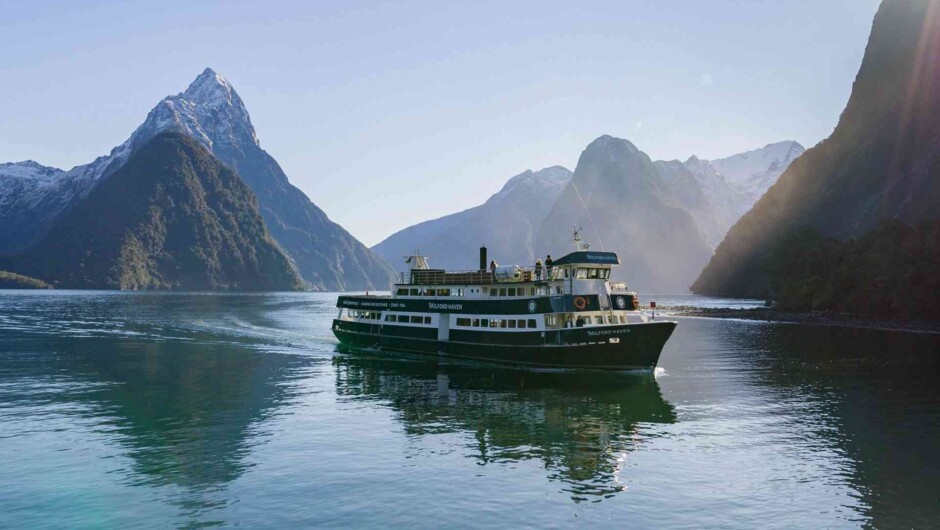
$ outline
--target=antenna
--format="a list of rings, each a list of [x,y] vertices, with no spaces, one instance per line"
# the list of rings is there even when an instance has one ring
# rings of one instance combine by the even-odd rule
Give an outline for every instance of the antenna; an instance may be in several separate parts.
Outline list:
[[[587,243],[583,242],[580,236],[580,232],[584,229],[580,226],[576,226],[572,225],[573,237],[573,243],[577,251],[587,251],[591,246]]]

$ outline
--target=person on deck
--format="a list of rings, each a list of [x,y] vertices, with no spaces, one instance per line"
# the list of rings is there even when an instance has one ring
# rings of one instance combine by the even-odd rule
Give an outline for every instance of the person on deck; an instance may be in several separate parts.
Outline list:
[[[535,271],[536,279],[540,281],[542,278],[542,271],[543,265],[541,259],[537,259],[536,263],[535,264]]]
[[[489,265],[490,271],[491,273],[495,273],[497,266],[497,262],[496,264],[495,260],[492,260]]]
[[[551,280],[552,279],[552,275],[553,261],[550,254],[546,258],[545,262],[545,266],[546,270],[547,280]]]

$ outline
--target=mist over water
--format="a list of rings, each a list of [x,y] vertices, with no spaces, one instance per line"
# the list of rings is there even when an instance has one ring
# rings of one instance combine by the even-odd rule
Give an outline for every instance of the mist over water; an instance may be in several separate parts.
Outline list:
[[[335,294],[188,294],[31,291],[0,294],[0,527],[90,527],[101,528],[236,525],[252,528],[297,526],[554,527],[588,523],[608,527],[928,527],[940,519],[940,389],[939,336],[846,328],[682,318],[653,375],[507,370],[340,352],[329,328],[335,312]]]

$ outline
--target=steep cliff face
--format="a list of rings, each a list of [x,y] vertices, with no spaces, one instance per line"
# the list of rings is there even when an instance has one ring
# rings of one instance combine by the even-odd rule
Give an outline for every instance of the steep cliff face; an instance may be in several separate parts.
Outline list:
[[[394,234],[374,247],[374,251],[391,263],[400,263],[402,256],[411,255],[416,249],[430,257],[432,266],[453,269],[475,269],[478,265],[478,246],[488,246],[489,256],[502,264],[529,264],[534,262],[538,253],[533,246],[536,233],[545,216],[564,187],[570,181],[572,173],[563,167],[555,166],[537,171],[527,171],[510,179],[499,192],[490,197],[484,204],[467,210],[412,226]]]
[[[24,254],[4,259],[14,270],[40,278],[61,287],[74,288],[224,290],[291,290],[301,287],[301,280],[293,264],[271,237],[258,210],[257,198],[235,172],[221,163],[193,139],[182,135],[166,133],[158,135],[137,149],[124,165],[59,219],[40,243]]]
[[[894,219],[910,224],[936,219],[940,202],[940,36],[940,3],[923,0],[891,0],[883,2],[875,17],[869,41],[847,105],[832,135],[797,159],[747,214],[734,225],[692,288],[697,293],[733,296],[765,296],[769,294],[768,261],[781,242],[796,230],[808,228],[820,234],[842,240],[863,236],[885,219]]]
[[[585,238],[594,248],[617,252],[624,264],[615,271],[615,276],[630,282],[631,287],[648,292],[686,292],[689,280],[707,260],[710,252],[691,215],[675,197],[673,186],[665,181],[660,171],[650,158],[628,141],[604,135],[593,142],[581,154],[573,177],[547,215],[538,232],[535,247],[559,256],[573,250],[570,239],[572,225],[583,225]]]

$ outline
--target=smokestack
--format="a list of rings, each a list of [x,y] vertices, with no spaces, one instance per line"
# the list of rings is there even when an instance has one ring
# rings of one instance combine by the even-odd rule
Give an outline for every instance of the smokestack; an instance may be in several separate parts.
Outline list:
[[[487,249],[485,246],[481,246],[480,249],[479,260],[480,258],[479,265],[479,270],[484,271],[488,270],[487,253]]]

